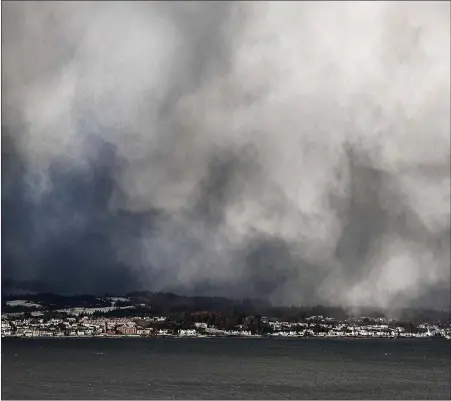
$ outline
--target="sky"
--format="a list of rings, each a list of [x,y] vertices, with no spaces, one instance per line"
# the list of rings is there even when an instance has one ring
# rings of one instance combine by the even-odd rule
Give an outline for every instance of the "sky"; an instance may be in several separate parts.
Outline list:
[[[263,298],[280,305],[330,304],[354,307],[373,306],[388,308],[404,306],[449,307],[450,295],[450,2],[2,2],[2,282],[37,290],[70,293],[120,293],[140,289],[202,295]]]

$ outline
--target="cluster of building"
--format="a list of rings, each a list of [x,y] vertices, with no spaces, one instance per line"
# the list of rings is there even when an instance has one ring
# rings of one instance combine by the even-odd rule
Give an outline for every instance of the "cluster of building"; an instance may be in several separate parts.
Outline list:
[[[423,324],[417,327],[419,330],[414,333],[406,331],[403,327],[394,327],[387,324],[373,324],[351,323],[347,322],[332,324],[322,322],[303,322],[299,323],[277,322],[268,322],[274,330],[268,335],[278,337],[292,337],[307,336],[330,337],[389,338],[408,337],[423,338],[440,336],[445,337],[451,335],[451,331],[444,328],[440,328],[436,325]]]
[[[3,337],[45,337],[138,336],[144,337],[155,336],[198,337],[227,336],[244,336],[297,337],[347,337],[370,338],[388,338],[411,337],[419,338],[436,337],[444,337],[451,340],[451,328],[425,323],[417,326],[415,332],[408,332],[405,328],[381,322],[373,322],[369,324],[363,324],[361,320],[354,321],[336,322],[330,318],[319,316],[309,318],[302,322],[293,323],[264,318],[261,319],[261,323],[267,330],[252,331],[245,325],[238,325],[230,330],[223,330],[201,322],[193,323],[189,328],[181,329],[174,327],[168,322],[166,317],[144,317],[139,319],[127,318],[95,318],[91,316],[77,317],[72,316],[46,319],[38,317],[8,316],[2,316],[1,333]]]
[[[209,326],[205,323],[195,323],[194,328],[188,329],[182,329],[178,331],[177,335],[181,337],[200,337],[223,336],[240,336],[247,337],[252,336],[251,330],[246,330],[244,326],[241,325],[236,327],[234,330],[222,330],[215,327]]]
[[[156,330],[154,334],[154,328],[145,328],[137,324],[134,320],[127,318],[101,318],[95,319],[87,317],[75,318],[77,317],[57,318],[52,318],[48,320],[41,318],[2,317],[1,332],[3,337],[60,337],[69,336],[73,337],[88,336],[147,336],[152,334],[163,335],[168,331],[162,330]],[[165,321],[166,317],[150,317],[145,319],[150,323],[160,323]]]

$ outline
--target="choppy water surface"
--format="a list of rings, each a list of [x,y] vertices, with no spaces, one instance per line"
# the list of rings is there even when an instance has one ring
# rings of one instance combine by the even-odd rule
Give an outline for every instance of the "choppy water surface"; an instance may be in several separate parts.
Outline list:
[[[450,399],[451,340],[400,340],[252,339],[223,339],[2,339],[2,399],[266,399]]]

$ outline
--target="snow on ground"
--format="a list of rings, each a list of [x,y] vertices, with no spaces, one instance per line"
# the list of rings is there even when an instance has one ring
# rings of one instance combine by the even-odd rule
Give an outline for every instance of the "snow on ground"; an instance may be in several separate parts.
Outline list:
[[[5,303],[9,306],[19,306],[30,307],[41,308],[43,307],[39,304],[35,303],[25,300],[14,300],[12,301],[8,301]]]
[[[119,297],[110,297],[109,300],[113,302],[119,302],[117,301],[123,302],[127,302],[131,300],[129,298]]]
[[[127,309],[134,308],[133,306],[129,306],[127,307],[111,307],[89,308],[75,308],[59,309],[58,312],[64,312],[73,315],[88,314],[92,314],[96,312],[108,312],[113,310],[122,309]]]
[[[117,302],[129,302],[130,300],[129,298],[121,297],[111,297],[107,298],[111,303],[113,307],[115,307]]]

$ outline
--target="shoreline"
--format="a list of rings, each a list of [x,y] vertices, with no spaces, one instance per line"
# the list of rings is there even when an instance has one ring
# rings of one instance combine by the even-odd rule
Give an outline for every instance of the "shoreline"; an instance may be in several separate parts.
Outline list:
[[[313,336],[308,337],[300,336],[285,337],[265,336],[192,336],[173,336],[169,335],[153,336],[125,335],[108,335],[104,336],[25,336],[7,336],[0,338],[3,340],[7,339],[22,340],[38,340],[42,339],[49,340],[63,340],[72,339],[76,340],[85,339],[120,339],[125,340],[140,339],[144,340],[167,339],[188,339],[192,340],[225,339],[233,339],[237,340],[244,339],[269,339],[278,341],[293,340],[311,340],[315,339],[324,340],[402,340],[449,340],[444,337],[362,337],[349,337],[343,336],[339,337]]]

